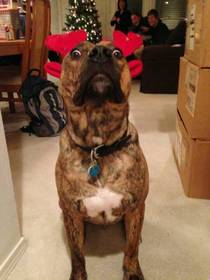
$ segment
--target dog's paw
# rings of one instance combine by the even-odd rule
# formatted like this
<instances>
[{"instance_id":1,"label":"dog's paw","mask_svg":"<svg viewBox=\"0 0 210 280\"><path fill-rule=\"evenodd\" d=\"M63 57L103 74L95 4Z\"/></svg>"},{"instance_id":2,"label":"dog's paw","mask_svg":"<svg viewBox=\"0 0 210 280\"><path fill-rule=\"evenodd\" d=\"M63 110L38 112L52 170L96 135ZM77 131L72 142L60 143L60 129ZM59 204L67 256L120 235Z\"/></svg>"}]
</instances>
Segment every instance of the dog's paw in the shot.
<instances>
[{"instance_id":1,"label":"dog's paw","mask_svg":"<svg viewBox=\"0 0 210 280\"><path fill-rule=\"evenodd\" d=\"M86 272L81 273L83 272L80 272L76 273L72 273L71 276L69 280L87 280L87 276Z\"/></svg>"},{"instance_id":2,"label":"dog's paw","mask_svg":"<svg viewBox=\"0 0 210 280\"><path fill-rule=\"evenodd\" d=\"M135 275L131 275L129 278L129 280L144 280L144 278L142 278L142 275L140 279L139 276Z\"/></svg>"},{"instance_id":3,"label":"dog's paw","mask_svg":"<svg viewBox=\"0 0 210 280\"><path fill-rule=\"evenodd\" d=\"M134 262L129 265L131 266L126 266L127 268L124 267L124 276L123 280L145 280L140 266L138 261L134 261Z\"/></svg>"},{"instance_id":4,"label":"dog's paw","mask_svg":"<svg viewBox=\"0 0 210 280\"><path fill-rule=\"evenodd\" d=\"M143 274L142 273L137 275L135 274L125 273L124 276L123 280L145 280Z\"/></svg>"}]
</instances>

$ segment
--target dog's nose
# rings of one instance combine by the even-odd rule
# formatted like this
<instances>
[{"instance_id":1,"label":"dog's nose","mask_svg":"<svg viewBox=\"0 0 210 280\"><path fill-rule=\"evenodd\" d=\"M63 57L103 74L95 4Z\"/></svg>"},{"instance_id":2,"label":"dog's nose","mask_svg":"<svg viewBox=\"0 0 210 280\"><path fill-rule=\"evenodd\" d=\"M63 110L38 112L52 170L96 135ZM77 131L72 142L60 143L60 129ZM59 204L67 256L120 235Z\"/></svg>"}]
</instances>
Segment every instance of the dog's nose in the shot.
<instances>
[{"instance_id":1,"label":"dog's nose","mask_svg":"<svg viewBox=\"0 0 210 280\"><path fill-rule=\"evenodd\" d=\"M97 46L95 47L91 50L89 54L89 59L90 57L91 61L99 63L104 63L108 61L108 60L112 58L112 52L109 48L102 46Z\"/></svg>"}]
</instances>

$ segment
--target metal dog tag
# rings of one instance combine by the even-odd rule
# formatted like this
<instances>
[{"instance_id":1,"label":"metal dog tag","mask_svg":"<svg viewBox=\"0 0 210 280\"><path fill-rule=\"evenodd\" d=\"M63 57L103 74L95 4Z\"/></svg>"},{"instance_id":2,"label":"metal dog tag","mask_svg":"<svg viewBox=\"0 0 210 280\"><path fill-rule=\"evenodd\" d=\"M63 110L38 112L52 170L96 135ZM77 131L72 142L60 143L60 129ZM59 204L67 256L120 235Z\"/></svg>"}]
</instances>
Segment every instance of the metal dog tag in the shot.
<instances>
[{"instance_id":1,"label":"metal dog tag","mask_svg":"<svg viewBox=\"0 0 210 280\"><path fill-rule=\"evenodd\" d=\"M101 169L100 171L100 166L99 165L96 161L89 167L88 172L89 176L93 177L97 177L100 173Z\"/></svg>"}]
</instances>

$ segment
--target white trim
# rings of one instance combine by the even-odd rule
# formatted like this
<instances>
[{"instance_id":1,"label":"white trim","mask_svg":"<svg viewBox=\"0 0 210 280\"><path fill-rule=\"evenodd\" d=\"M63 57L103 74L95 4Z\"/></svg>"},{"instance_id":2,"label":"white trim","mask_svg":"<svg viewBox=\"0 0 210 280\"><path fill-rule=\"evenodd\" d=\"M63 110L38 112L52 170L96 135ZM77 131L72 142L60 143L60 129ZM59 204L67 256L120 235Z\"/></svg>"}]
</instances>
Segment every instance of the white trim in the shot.
<instances>
[{"instance_id":1,"label":"white trim","mask_svg":"<svg viewBox=\"0 0 210 280\"><path fill-rule=\"evenodd\" d=\"M68 1L66 0L59 0L57 1L58 7L58 16L59 32L62 33L63 31L64 26L65 28L65 19L66 15L68 12L68 6L69 8ZM55 20L57 20L56 18Z\"/></svg>"},{"instance_id":2,"label":"white trim","mask_svg":"<svg viewBox=\"0 0 210 280\"><path fill-rule=\"evenodd\" d=\"M19 260L20 260L26 249L27 245L26 241L25 240L23 236L6 259L0 266L0 280L6 280L11 272L12 272Z\"/></svg>"}]
</instances>

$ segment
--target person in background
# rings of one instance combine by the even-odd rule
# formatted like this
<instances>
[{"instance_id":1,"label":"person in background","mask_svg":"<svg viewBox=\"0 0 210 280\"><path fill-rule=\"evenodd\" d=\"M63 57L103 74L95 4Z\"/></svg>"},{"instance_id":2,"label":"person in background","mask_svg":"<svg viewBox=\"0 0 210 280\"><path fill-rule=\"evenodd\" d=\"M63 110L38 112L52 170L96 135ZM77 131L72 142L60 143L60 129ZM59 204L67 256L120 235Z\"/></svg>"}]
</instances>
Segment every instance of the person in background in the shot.
<instances>
[{"instance_id":1,"label":"person in background","mask_svg":"<svg viewBox=\"0 0 210 280\"><path fill-rule=\"evenodd\" d=\"M24 38L25 37L26 21L26 10L24 10L23 4L23 0L18 0L17 2L19 10L19 14L20 30L20 38Z\"/></svg>"},{"instance_id":2,"label":"person in background","mask_svg":"<svg viewBox=\"0 0 210 280\"><path fill-rule=\"evenodd\" d=\"M166 44L171 45L177 45L175 44L183 45L185 44L186 36L186 32L187 24L186 20L181 20L175 28L171 33L168 38L166 42Z\"/></svg>"},{"instance_id":3,"label":"person in background","mask_svg":"<svg viewBox=\"0 0 210 280\"><path fill-rule=\"evenodd\" d=\"M127 34L131 25L131 13L127 8L127 0L118 0L118 10L115 12L114 16L111 21L111 26L115 26L115 30L117 30L121 31L126 34Z\"/></svg>"},{"instance_id":4,"label":"person in background","mask_svg":"<svg viewBox=\"0 0 210 280\"><path fill-rule=\"evenodd\" d=\"M132 12L131 18L132 24L130 28L130 31L136 33L140 34L144 34L144 33L146 34L149 30L148 21L147 23L147 18L143 18L142 15L139 14L141 13L135 12L133 14Z\"/></svg>"},{"instance_id":5,"label":"person in background","mask_svg":"<svg viewBox=\"0 0 210 280\"><path fill-rule=\"evenodd\" d=\"M159 17L159 14L157 10L153 9L152 9L148 12L147 17L148 22L150 29L150 31L149 32L152 37L152 44L154 45L158 45L165 44L170 34L170 32L167 26L163 23Z\"/></svg>"}]
</instances>

